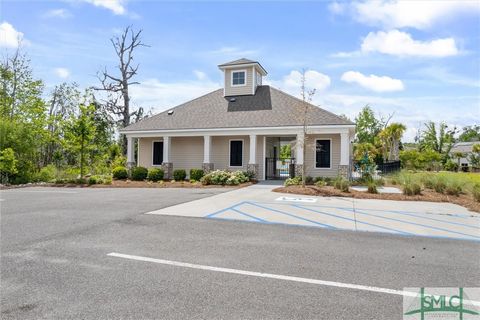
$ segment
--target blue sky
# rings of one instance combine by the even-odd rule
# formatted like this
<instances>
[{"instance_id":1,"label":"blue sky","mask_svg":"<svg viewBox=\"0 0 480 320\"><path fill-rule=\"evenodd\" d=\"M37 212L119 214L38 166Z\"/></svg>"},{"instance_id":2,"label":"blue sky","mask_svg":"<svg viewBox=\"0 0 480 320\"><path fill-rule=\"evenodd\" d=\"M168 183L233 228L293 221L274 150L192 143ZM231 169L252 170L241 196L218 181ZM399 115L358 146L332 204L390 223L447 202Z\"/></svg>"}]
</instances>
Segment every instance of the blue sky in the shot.
<instances>
[{"instance_id":1,"label":"blue sky","mask_svg":"<svg viewBox=\"0 0 480 320\"><path fill-rule=\"evenodd\" d=\"M68 0L64 1L2 1L0 20L0 49L4 55L15 49L17 36L22 36L24 49L31 59L35 75L45 81L47 92L62 81L75 81L83 87L99 84L94 74L104 67L112 69L117 63L109 39L128 25L143 30L143 41L151 47L139 49L134 59L141 65L137 79L141 84L132 89L134 105L158 112L221 87L222 74L216 66L221 63L243 57L259 60L269 73L265 82L295 95L299 94L299 71L306 67L308 85L318 89L313 102L333 112L345 114L353 119L364 104L370 104L376 112L384 116L394 113L393 120L407 123L406 141L411 140L422 123L432 120L459 126L480 124L480 1L368 1L346 2L310 1L306 2L244 1L226 2L184 1Z\"/></svg>"}]
</instances>

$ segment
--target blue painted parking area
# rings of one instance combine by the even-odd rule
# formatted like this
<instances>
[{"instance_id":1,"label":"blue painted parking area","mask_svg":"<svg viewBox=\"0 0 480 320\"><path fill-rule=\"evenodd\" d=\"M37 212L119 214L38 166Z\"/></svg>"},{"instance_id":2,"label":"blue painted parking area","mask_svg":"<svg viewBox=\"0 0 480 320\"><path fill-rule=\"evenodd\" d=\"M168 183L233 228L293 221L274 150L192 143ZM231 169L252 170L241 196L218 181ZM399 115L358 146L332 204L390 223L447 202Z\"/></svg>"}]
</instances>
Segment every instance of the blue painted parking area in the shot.
<instances>
[{"instance_id":1,"label":"blue painted parking area","mask_svg":"<svg viewBox=\"0 0 480 320\"><path fill-rule=\"evenodd\" d=\"M416 236L459 239L463 240L480 241L480 217L462 213L449 213L402 210L377 209L373 208L323 204L310 204L273 201L265 202L253 200L249 201L241 201L227 207L209 213L203 216L210 219L239 220L267 224L282 224L306 226L337 230L348 230L391 233L406 236Z\"/></svg>"}]
</instances>

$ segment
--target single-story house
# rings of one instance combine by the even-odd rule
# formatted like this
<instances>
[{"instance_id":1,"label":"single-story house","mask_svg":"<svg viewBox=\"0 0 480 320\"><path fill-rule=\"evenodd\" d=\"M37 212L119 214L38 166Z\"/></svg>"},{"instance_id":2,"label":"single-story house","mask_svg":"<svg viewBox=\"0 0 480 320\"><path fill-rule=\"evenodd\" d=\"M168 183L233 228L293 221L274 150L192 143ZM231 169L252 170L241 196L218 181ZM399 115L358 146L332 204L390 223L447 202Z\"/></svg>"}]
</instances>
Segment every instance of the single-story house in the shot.
<instances>
[{"instance_id":1,"label":"single-story house","mask_svg":"<svg viewBox=\"0 0 480 320\"><path fill-rule=\"evenodd\" d=\"M129 166L160 167L164 169L165 178L171 178L173 170L182 169L203 168L206 172L219 169L253 171L259 180L270 179L282 179L301 171L301 167L305 165L306 175L311 176L334 177L340 174L346 177L350 175L352 149L351 144L356 124L343 118L272 87L261 83L267 72L259 62L243 58L217 66L224 73L224 87L128 126L120 131L127 136L128 145L127 160ZM290 155L280 157L280 149L287 144L291 144ZM307 135L303 129L303 116L307 105ZM136 144L138 151L133 150ZM305 155L302 149L305 144Z\"/></svg>"},{"instance_id":2,"label":"single-story house","mask_svg":"<svg viewBox=\"0 0 480 320\"><path fill-rule=\"evenodd\" d=\"M464 171L468 170L468 168L472 166L472 163L470 162L471 158L470 158L473 152L473 146L477 144L480 144L480 141L474 141L470 142L458 142L453 145L449 153L450 155L453 159L453 161L458 161L459 169ZM459 157L457 156L462 155Z\"/></svg>"}]
</instances>

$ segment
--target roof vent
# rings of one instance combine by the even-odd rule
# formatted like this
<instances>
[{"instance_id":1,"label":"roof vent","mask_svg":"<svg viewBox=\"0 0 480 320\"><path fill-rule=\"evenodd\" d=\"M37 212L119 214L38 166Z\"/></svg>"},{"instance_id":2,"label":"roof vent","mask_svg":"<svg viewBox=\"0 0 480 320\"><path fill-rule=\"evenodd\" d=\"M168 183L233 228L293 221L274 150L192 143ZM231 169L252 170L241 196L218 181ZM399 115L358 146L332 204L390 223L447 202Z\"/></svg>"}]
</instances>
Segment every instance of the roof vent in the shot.
<instances>
[{"instance_id":1,"label":"roof vent","mask_svg":"<svg viewBox=\"0 0 480 320\"><path fill-rule=\"evenodd\" d=\"M173 115L174 111L175 110L170 110L166 113L169 115Z\"/></svg>"},{"instance_id":2,"label":"roof vent","mask_svg":"<svg viewBox=\"0 0 480 320\"><path fill-rule=\"evenodd\" d=\"M236 100L236 98L232 97L234 98L230 98L229 101L231 102L235 102Z\"/></svg>"}]
</instances>

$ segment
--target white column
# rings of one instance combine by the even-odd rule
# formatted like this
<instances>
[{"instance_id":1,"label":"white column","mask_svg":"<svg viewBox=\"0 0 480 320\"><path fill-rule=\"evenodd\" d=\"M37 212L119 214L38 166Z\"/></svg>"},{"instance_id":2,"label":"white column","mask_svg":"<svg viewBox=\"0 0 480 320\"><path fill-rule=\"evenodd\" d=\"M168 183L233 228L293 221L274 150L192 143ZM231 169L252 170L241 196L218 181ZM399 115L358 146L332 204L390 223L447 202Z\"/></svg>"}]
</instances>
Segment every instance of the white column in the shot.
<instances>
[{"instance_id":1,"label":"white column","mask_svg":"<svg viewBox=\"0 0 480 320\"><path fill-rule=\"evenodd\" d=\"M340 147L340 165L349 165L349 154L350 150L349 141L349 133L341 133L340 136L341 136Z\"/></svg>"},{"instance_id":2,"label":"white column","mask_svg":"<svg viewBox=\"0 0 480 320\"><path fill-rule=\"evenodd\" d=\"M211 144L211 140L212 140L211 136L206 136L208 135L204 136L204 158L203 163L210 163Z\"/></svg>"},{"instance_id":3,"label":"white column","mask_svg":"<svg viewBox=\"0 0 480 320\"><path fill-rule=\"evenodd\" d=\"M304 138L304 133L302 132L297 134L296 148L295 157L295 163L299 165L303 165L304 164L303 151Z\"/></svg>"},{"instance_id":4,"label":"white column","mask_svg":"<svg viewBox=\"0 0 480 320\"><path fill-rule=\"evenodd\" d=\"M168 136L164 136L163 139L163 162L165 163L169 163L170 161L170 154L171 138Z\"/></svg>"},{"instance_id":5,"label":"white column","mask_svg":"<svg viewBox=\"0 0 480 320\"><path fill-rule=\"evenodd\" d=\"M256 164L256 152L257 140L257 136L255 135L250 135L250 140L249 147L250 145L249 158L249 164Z\"/></svg>"},{"instance_id":6,"label":"white column","mask_svg":"<svg viewBox=\"0 0 480 320\"><path fill-rule=\"evenodd\" d=\"M133 137L129 136L127 136L127 165L129 166L133 166L135 162L134 157L134 144Z\"/></svg>"}]
</instances>

